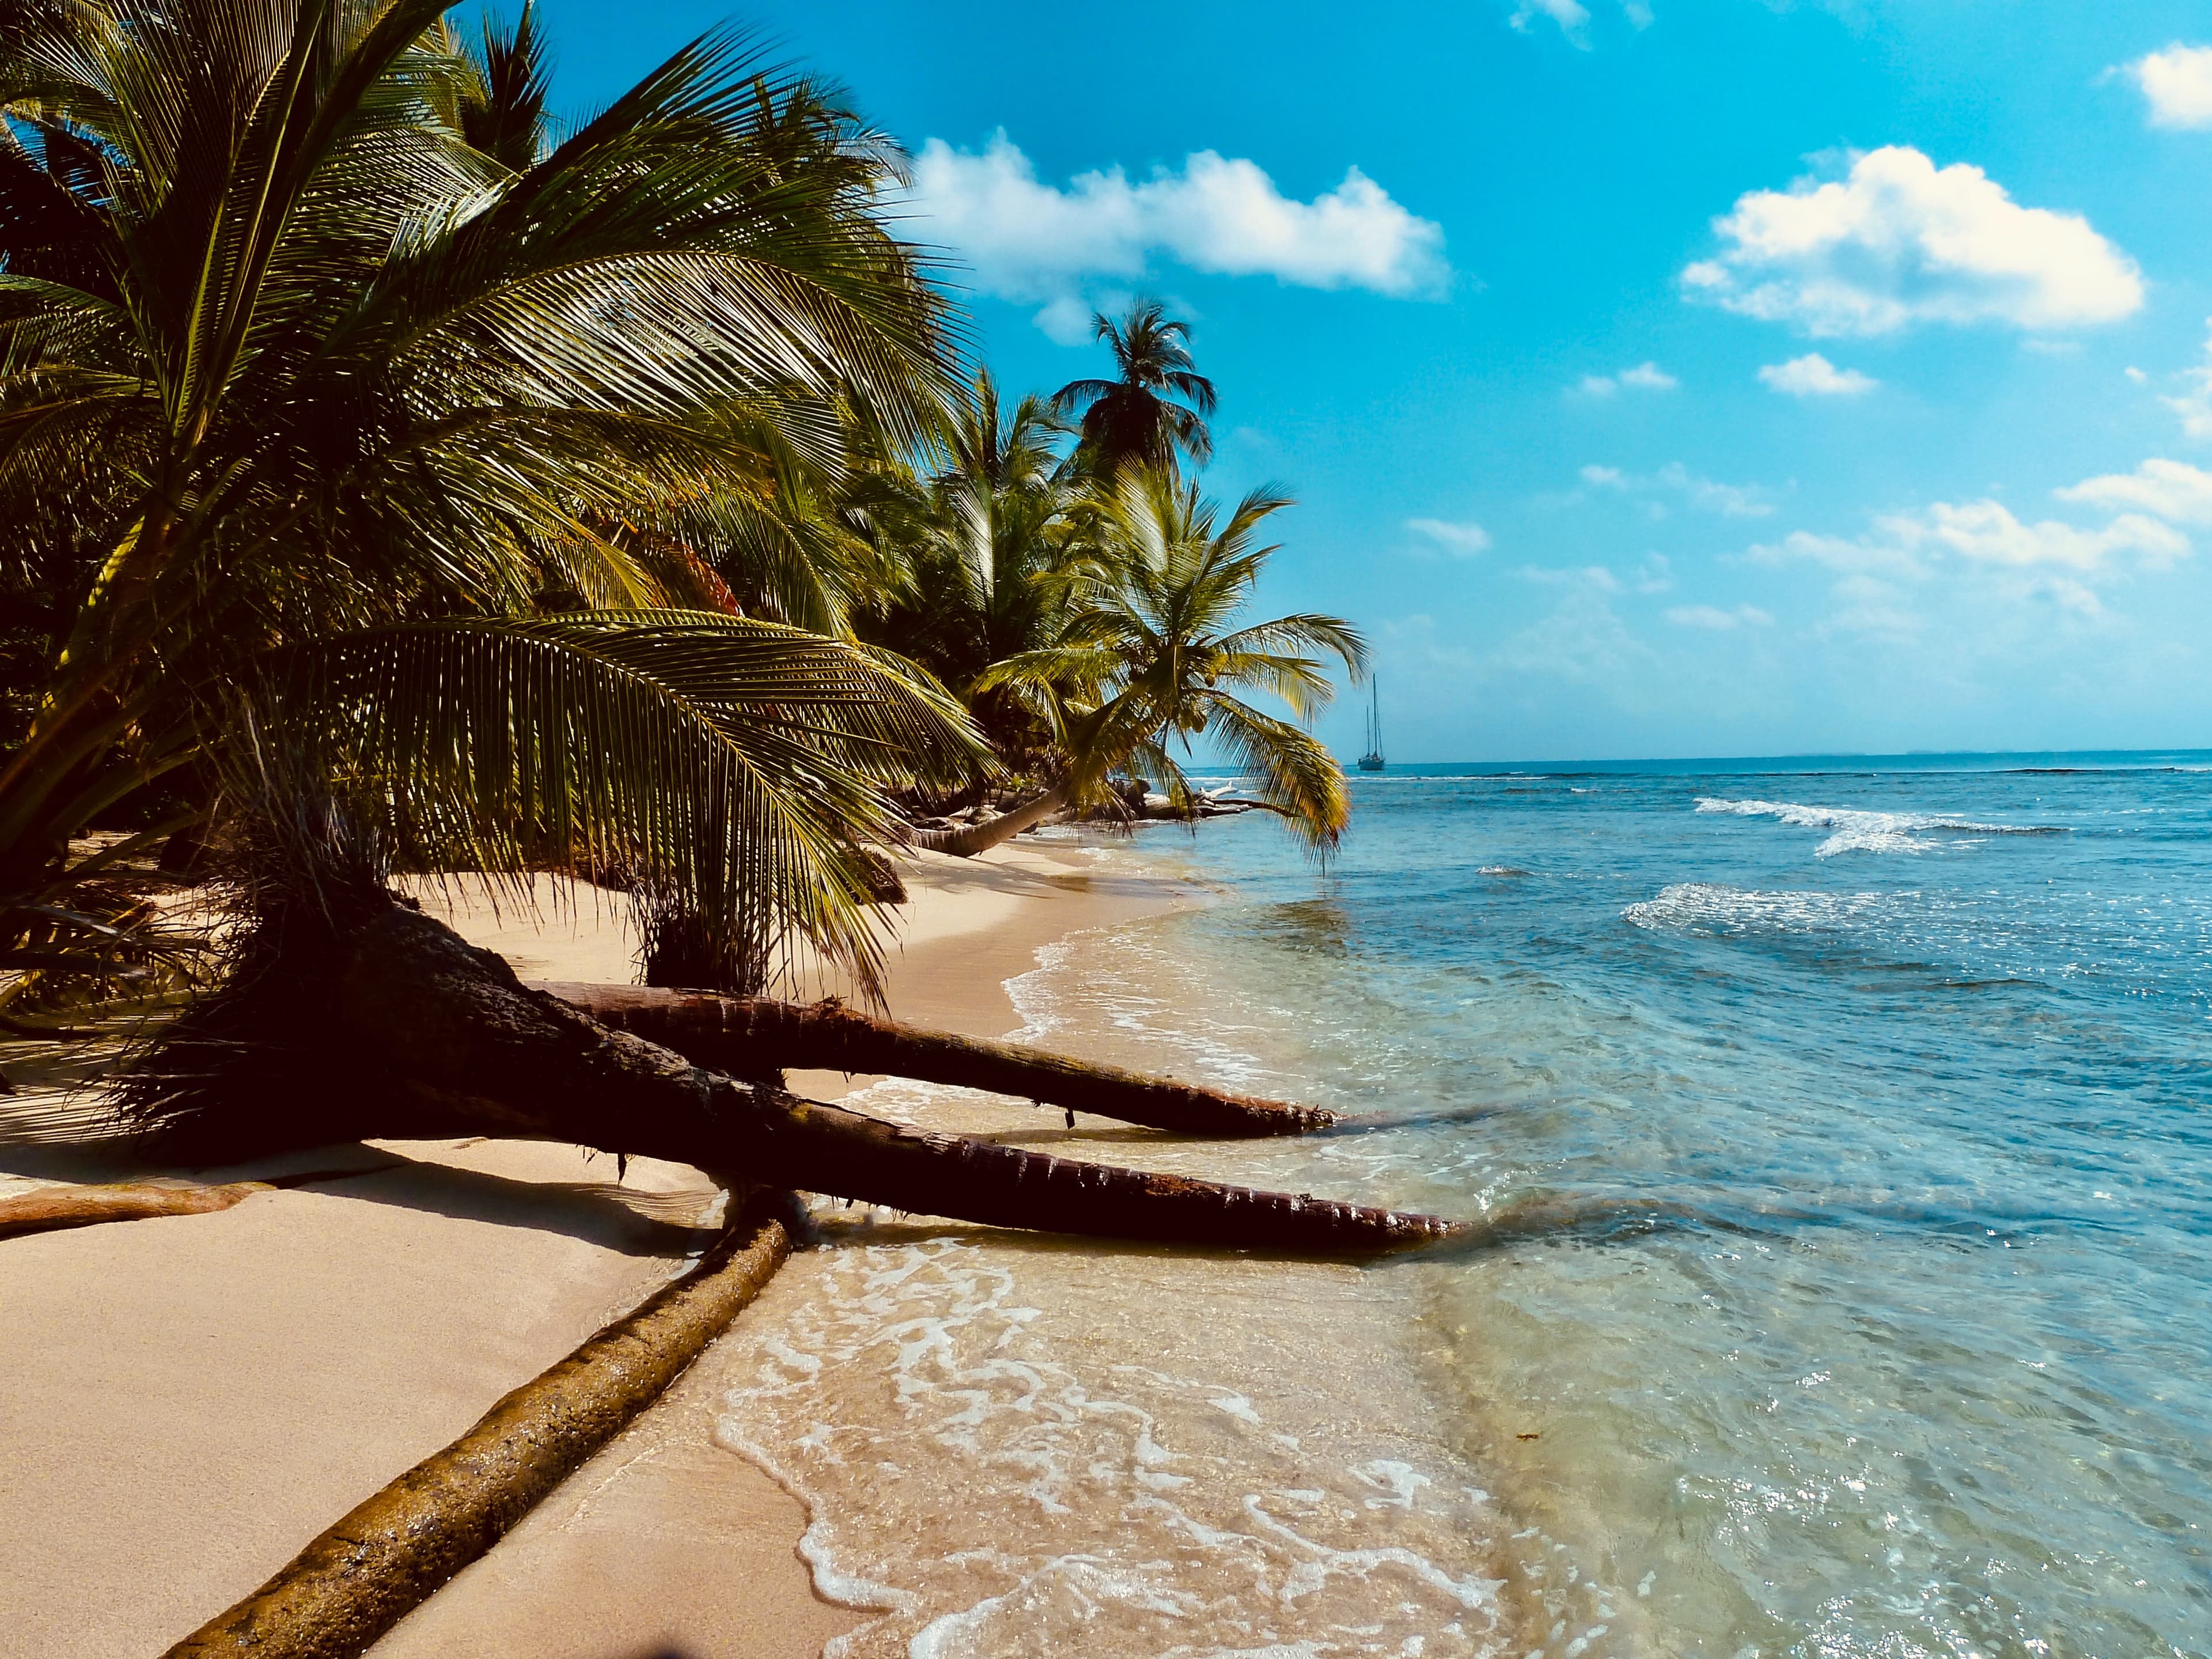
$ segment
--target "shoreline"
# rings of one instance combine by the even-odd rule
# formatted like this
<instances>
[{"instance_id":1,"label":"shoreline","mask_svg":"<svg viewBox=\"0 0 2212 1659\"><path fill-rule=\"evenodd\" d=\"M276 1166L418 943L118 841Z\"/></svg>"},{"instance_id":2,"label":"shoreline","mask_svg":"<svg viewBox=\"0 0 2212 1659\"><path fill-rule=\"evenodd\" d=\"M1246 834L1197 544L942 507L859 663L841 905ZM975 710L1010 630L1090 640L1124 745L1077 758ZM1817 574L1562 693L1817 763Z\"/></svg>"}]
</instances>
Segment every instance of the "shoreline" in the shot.
<instances>
[{"instance_id":1,"label":"shoreline","mask_svg":"<svg viewBox=\"0 0 2212 1659\"><path fill-rule=\"evenodd\" d=\"M541 1143L360 1144L236 1167L227 1178L328 1169L362 1173L255 1197L222 1214L113 1224L14 1239L0 1250L0 1301L10 1309L0 1392L12 1503L0 1515L0 1611L29 1650L61 1659L159 1649L252 1589L344 1510L465 1429L490 1404L683 1268L716 1194L694 1170L636 1158L619 1186L611 1162ZM704 1361L495 1549L386 1636L372 1652L617 1659L672 1647L690 1658L807 1656L862 1619L819 1598L796 1549L807 1520L799 1504L744 1458L716 1443ZM1174 879L1106 870L1066 842L1024 845L975 862L923 856L885 975L886 1002L898 1018L995 1037L1022 1024L1003 982L1035 967L1038 949L1072 933L1173 908L1197 890ZM574 914L535 921L479 905L457 921L472 941L510 954L523 975L628 980L629 942L589 899ZM29 1093L1 1107L0 1193L123 1174L112 1149L76 1147L21 1132L54 1114L57 1095ZM872 1080L795 1073L799 1091L833 1099Z\"/></svg>"}]
</instances>

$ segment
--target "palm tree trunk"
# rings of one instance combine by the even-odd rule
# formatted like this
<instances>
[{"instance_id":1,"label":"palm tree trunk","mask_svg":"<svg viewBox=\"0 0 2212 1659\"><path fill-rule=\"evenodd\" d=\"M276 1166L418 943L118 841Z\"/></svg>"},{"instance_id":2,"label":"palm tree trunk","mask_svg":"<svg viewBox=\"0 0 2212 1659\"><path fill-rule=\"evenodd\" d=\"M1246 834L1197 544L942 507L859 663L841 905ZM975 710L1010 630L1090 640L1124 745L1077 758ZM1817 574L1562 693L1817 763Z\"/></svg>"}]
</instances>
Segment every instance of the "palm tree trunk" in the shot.
<instances>
[{"instance_id":1,"label":"palm tree trunk","mask_svg":"<svg viewBox=\"0 0 2212 1659\"><path fill-rule=\"evenodd\" d=\"M337 1001L339 1022L364 1059L392 1073L404 1098L367 1109L364 1120L385 1110L405 1128L368 1120L347 1125L347 1134L463 1133L535 1136L687 1163L726 1179L739 1177L994 1225L1168 1243L1331 1255L1364 1255L1435 1243L1464 1230L1443 1219L1082 1163L891 1124L699 1068L672 1051L599 1024L556 997L523 987L505 963L421 914L395 908L362 930L341 971Z\"/></svg>"},{"instance_id":2,"label":"palm tree trunk","mask_svg":"<svg viewBox=\"0 0 2212 1659\"><path fill-rule=\"evenodd\" d=\"M791 1236L775 1195L763 1196L690 1272L586 1341L566 1359L500 1401L460 1439L421 1462L343 1516L257 1591L168 1650L163 1659L254 1656L254 1659L345 1659L360 1653L503 1536L532 1508L651 1404L757 1294L790 1252Z\"/></svg>"},{"instance_id":3,"label":"palm tree trunk","mask_svg":"<svg viewBox=\"0 0 2212 1659\"><path fill-rule=\"evenodd\" d=\"M1240 1138L1303 1133L1336 1124L1340 1115L1327 1109L1204 1088L1018 1045L921 1029L873 1018L832 1000L807 1005L647 987L544 982L534 986L586 1012L594 1020L676 1051L699 1066L739 1079L770 1077L789 1068L896 1076L988 1091L1186 1134Z\"/></svg>"},{"instance_id":4,"label":"palm tree trunk","mask_svg":"<svg viewBox=\"0 0 2212 1659\"><path fill-rule=\"evenodd\" d=\"M257 1193L275 1190L268 1182L244 1182L216 1185L174 1184L149 1182L92 1186L58 1186L0 1200L0 1237L125 1220L206 1214L227 1209Z\"/></svg>"},{"instance_id":5,"label":"palm tree trunk","mask_svg":"<svg viewBox=\"0 0 2212 1659\"><path fill-rule=\"evenodd\" d=\"M1066 784L1051 787L997 817L954 830L915 830L908 833L911 846L960 857L972 857L1000 844L1069 804L1072 792Z\"/></svg>"}]
</instances>

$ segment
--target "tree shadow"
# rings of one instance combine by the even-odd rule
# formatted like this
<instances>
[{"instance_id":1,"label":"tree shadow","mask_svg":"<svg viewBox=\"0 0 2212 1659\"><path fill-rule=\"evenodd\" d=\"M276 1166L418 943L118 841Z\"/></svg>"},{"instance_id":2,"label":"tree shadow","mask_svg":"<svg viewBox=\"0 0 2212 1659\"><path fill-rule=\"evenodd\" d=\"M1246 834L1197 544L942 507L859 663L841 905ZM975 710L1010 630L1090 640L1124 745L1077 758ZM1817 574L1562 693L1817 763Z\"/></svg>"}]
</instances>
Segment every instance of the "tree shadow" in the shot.
<instances>
[{"instance_id":1,"label":"tree shadow","mask_svg":"<svg viewBox=\"0 0 2212 1659\"><path fill-rule=\"evenodd\" d=\"M601 1179L562 1182L523 1179L408 1155L392 1147L354 1142L306 1149L214 1168L183 1166L145 1138L119 1127L105 1105L84 1097L58 1095L0 1100L0 1174L40 1182L99 1183L172 1176L212 1182L259 1181L289 1190L306 1190L490 1224L562 1234L627 1256L686 1255L703 1250L720 1235L719 1228L696 1225L700 1193L656 1193Z\"/></svg>"}]
</instances>

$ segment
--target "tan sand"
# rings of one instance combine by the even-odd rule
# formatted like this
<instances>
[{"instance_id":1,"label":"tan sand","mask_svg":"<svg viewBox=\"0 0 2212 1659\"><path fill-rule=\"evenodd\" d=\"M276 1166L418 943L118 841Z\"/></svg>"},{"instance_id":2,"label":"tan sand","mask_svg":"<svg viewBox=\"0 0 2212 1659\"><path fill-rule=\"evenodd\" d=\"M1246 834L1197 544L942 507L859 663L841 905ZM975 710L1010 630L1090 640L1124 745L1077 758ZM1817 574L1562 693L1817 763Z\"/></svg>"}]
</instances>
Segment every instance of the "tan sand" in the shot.
<instances>
[{"instance_id":1,"label":"tan sand","mask_svg":"<svg viewBox=\"0 0 2212 1659\"><path fill-rule=\"evenodd\" d=\"M344 1510L467 1427L498 1395L531 1377L681 1267L716 1195L694 1170L639 1159L617 1187L611 1160L529 1142L357 1146L224 1171L221 1177L349 1167L369 1173L254 1197L225 1213L100 1226L0 1243L0 1626L8 1650L65 1659L155 1653L259 1583ZM858 1619L818 1599L794 1550L805 1518L759 1470L712 1442L716 1391L689 1378L479 1563L375 1647L380 1659L438 1655L506 1659L614 1659L672 1650L695 1659L809 1656ZM928 856L914 873L887 995L897 1017L992 1036L1014 1023L1002 986L1053 939L1180 902L1170 884L1103 874L1082 853L1023 847L970 863ZM540 918L460 894L459 925L532 978L628 979L630 949L618 903L590 895ZM0 1140L0 1194L46 1181L110 1179L122 1170L96 1151ZM817 1097L843 1092L847 1079L815 1074L793 1082ZM29 1095L17 1119L52 1115L54 1097Z\"/></svg>"}]
</instances>

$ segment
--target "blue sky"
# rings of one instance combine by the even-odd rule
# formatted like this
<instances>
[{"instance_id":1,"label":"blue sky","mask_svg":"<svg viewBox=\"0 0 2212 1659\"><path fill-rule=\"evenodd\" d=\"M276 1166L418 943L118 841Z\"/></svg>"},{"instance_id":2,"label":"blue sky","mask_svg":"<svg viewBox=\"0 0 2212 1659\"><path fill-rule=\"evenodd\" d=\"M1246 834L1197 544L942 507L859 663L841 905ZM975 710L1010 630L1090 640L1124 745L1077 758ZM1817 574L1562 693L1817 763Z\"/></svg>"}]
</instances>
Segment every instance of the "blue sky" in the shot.
<instances>
[{"instance_id":1,"label":"blue sky","mask_svg":"<svg viewBox=\"0 0 2212 1659\"><path fill-rule=\"evenodd\" d=\"M1222 389L1213 493L1279 479L1297 492L1266 605L1344 613L1374 641L1392 758L1414 761L2212 744L2212 29L2204 5L2059 0L1459 0L1455 4L941 7L777 3L740 15L831 76L921 159L915 234L962 258L980 339L1004 383L1047 390L1101 366L1073 324L1090 305L1157 292L1194 320L1200 363ZM686 3L618 9L546 0L563 101L579 110L610 95L727 9ZM1321 728L1346 753L1361 736L1350 699Z\"/></svg>"}]
</instances>

